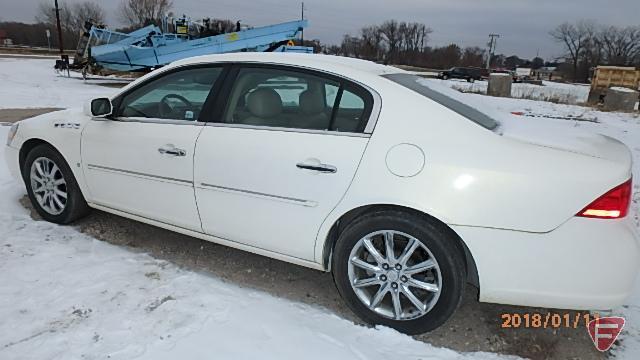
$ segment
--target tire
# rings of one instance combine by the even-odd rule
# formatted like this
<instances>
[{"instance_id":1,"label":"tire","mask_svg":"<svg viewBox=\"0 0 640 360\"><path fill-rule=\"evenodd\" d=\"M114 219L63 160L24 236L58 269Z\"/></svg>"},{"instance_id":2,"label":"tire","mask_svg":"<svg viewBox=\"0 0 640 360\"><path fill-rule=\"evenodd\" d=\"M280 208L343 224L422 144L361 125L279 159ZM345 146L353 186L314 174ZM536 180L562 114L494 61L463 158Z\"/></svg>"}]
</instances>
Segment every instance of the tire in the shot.
<instances>
[{"instance_id":1,"label":"tire","mask_svg":"<svg viewBox=\"0 0 640 360\"><path fill-rule=\"evenodd\" d=\"M456 241L442 225L411 213L394 210L382 210L364 215L350 223L339 236L332 259L332 265L334 281L339 292L352 311L367 323L387 326L410 335L420 334L433 330L445 323L460 305L466 282L466 273L464 252ZM399 260L411 241L418 241L416 250L401 270L394 270L397 265L390 264L391 270L386 270L374 260L363 241L368 235L372 245L381 250L378 254L387 260L387 253L384 249L386 234L392 232L394 254L393 259ZM415 270L418 266L426 263L435 260L436 266L419 274L403 273ZM363 259L370 265L377 266L380 272L366 270L353 263ZM387 289L378 306L370 307L385 284ZM424 290L413 285L424 286L425 283L438 286L438 292ZM412 302L407 294L407 288L419 302ZM367 284L359 289L351 284L358 284L360 280L366 280L362 284ZM400 306L395 307L395 296ZM380 284L368 284L372 280ZM421 304L421 310L414 304Z\"/></svg>"},{"instance_id":2,"label":"tire","mask_svg":"<svg viewBox=\"0 0 640 360\"><path fill-rule=\"evenodd\" d=\"M444 80L448 80L449 78L449 76L447 75L443 75L442 78Z\"/></svg>"},{"instance_id":3,"label":"tire","mask_svg":"<svg viewBox=\"0 0 640 360\"><path fill-rule=\"evenodd\" d=\"M30 201L40 216L47 221L59 224L68 224L89 214L90 209L85 200L70 167L59 152L49 145L41 144L32 149L27 155L22 166L22 174ZM66 199L61 194L66 193Z\"/></svg>"}]
</instances>

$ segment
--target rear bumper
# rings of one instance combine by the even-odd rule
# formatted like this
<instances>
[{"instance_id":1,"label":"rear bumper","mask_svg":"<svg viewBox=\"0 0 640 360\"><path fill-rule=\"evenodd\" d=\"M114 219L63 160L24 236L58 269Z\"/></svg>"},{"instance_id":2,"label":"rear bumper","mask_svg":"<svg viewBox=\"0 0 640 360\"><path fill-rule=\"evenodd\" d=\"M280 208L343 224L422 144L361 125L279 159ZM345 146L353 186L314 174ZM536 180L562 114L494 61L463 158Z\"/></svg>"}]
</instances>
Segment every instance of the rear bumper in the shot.
<instances>
[{"instance_id":1,"label":"rear bumper","mask_svg":"<svg viewBox=\"0 0 640 360\"><path fill-rule=\"evenodd\" d=\"M19 163L19 150L10 146L5 146L4 152L5 162L12 176L17 180L21 180L21 177Z\"/></svg>"},{"instance_id":2,"label":"rear bumper","mask_svg":"<svg viewBox=\"0 0 640 360\"><path fill-rule=\"evenodd\" d=\"M458 226L453 227L466 243L476 263L480 285L480 301L507 304L581 310L608 310L620 306L632 292L640 263L640 243L631 215L619 220L602 220L575 217L549 233L531 233L493 229Z\"/></svg>"}]
</instances>

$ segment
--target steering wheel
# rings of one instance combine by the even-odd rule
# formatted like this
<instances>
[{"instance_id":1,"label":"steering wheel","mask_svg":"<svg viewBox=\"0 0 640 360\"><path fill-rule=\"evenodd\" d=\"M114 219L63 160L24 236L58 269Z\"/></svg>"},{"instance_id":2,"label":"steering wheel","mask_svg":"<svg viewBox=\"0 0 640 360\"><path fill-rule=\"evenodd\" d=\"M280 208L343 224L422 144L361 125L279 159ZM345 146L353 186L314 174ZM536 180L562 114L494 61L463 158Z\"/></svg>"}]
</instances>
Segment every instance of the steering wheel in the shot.
<instances>
[{"instance_id":1,"label":"steering wheel","mask_svg":"<svg viewBox=\"0 0 640 360\"><path fill-rule=\"evenodd\" d=\"M166 94L160 101L158 105L159 106L158 111L161 118L169 118L173 116L176 110L170 104L167 100L172 99L176 99L185 104L188 109L193 109L193 104L183 96L176 94Z\"/></svg>"}]
</instances>

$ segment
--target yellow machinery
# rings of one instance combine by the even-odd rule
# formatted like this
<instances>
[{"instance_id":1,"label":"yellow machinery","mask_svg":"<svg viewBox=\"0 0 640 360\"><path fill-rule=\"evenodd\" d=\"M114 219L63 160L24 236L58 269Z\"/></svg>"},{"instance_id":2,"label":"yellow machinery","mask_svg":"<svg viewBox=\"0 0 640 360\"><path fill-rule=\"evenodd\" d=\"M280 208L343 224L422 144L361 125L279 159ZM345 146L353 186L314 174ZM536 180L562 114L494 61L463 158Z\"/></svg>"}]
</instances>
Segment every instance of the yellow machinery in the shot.
<instances>
[{"instance_id":1,"label":"yellow machinery","mask_svg":"<svg viewBox=\"0 0 640 360\"><path fill-rule=\"evenodd\" d=\"M623 87L635 90L637 91L640 87L640 71L634 67L606 66L597 66L592 77L591 89L589 97L589 103L596 103L602 100L606 94L607 90L612 87Z\"/></svg>"}]
</instances>

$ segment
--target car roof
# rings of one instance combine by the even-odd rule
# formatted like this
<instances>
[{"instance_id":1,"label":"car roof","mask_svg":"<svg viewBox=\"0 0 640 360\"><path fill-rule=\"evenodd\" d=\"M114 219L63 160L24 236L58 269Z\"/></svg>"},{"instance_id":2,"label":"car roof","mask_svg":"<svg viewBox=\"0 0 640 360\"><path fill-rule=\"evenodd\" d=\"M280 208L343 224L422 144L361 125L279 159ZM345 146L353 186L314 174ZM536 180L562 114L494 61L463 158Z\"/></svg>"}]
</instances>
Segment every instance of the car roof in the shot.
<instances>
[{"instance_id":1,"label":"car roof","mask_svg":"<svg viewBox=\"0 0 640 360\"><path fill-rule=\"evenodd\" d=\"M193 64L229 62L244 62L287 65L300 66L329 72L344 76L351 77L355 74L368 75L381 75L395 73L403 73L406 71L390 66L388 66L365 60L339 56L319 54L289 53L257 52L240 52L234 53L217 54L198 56L185 59L174 62L167 66L168 68Z\"/></svg>"}]
</instances>

